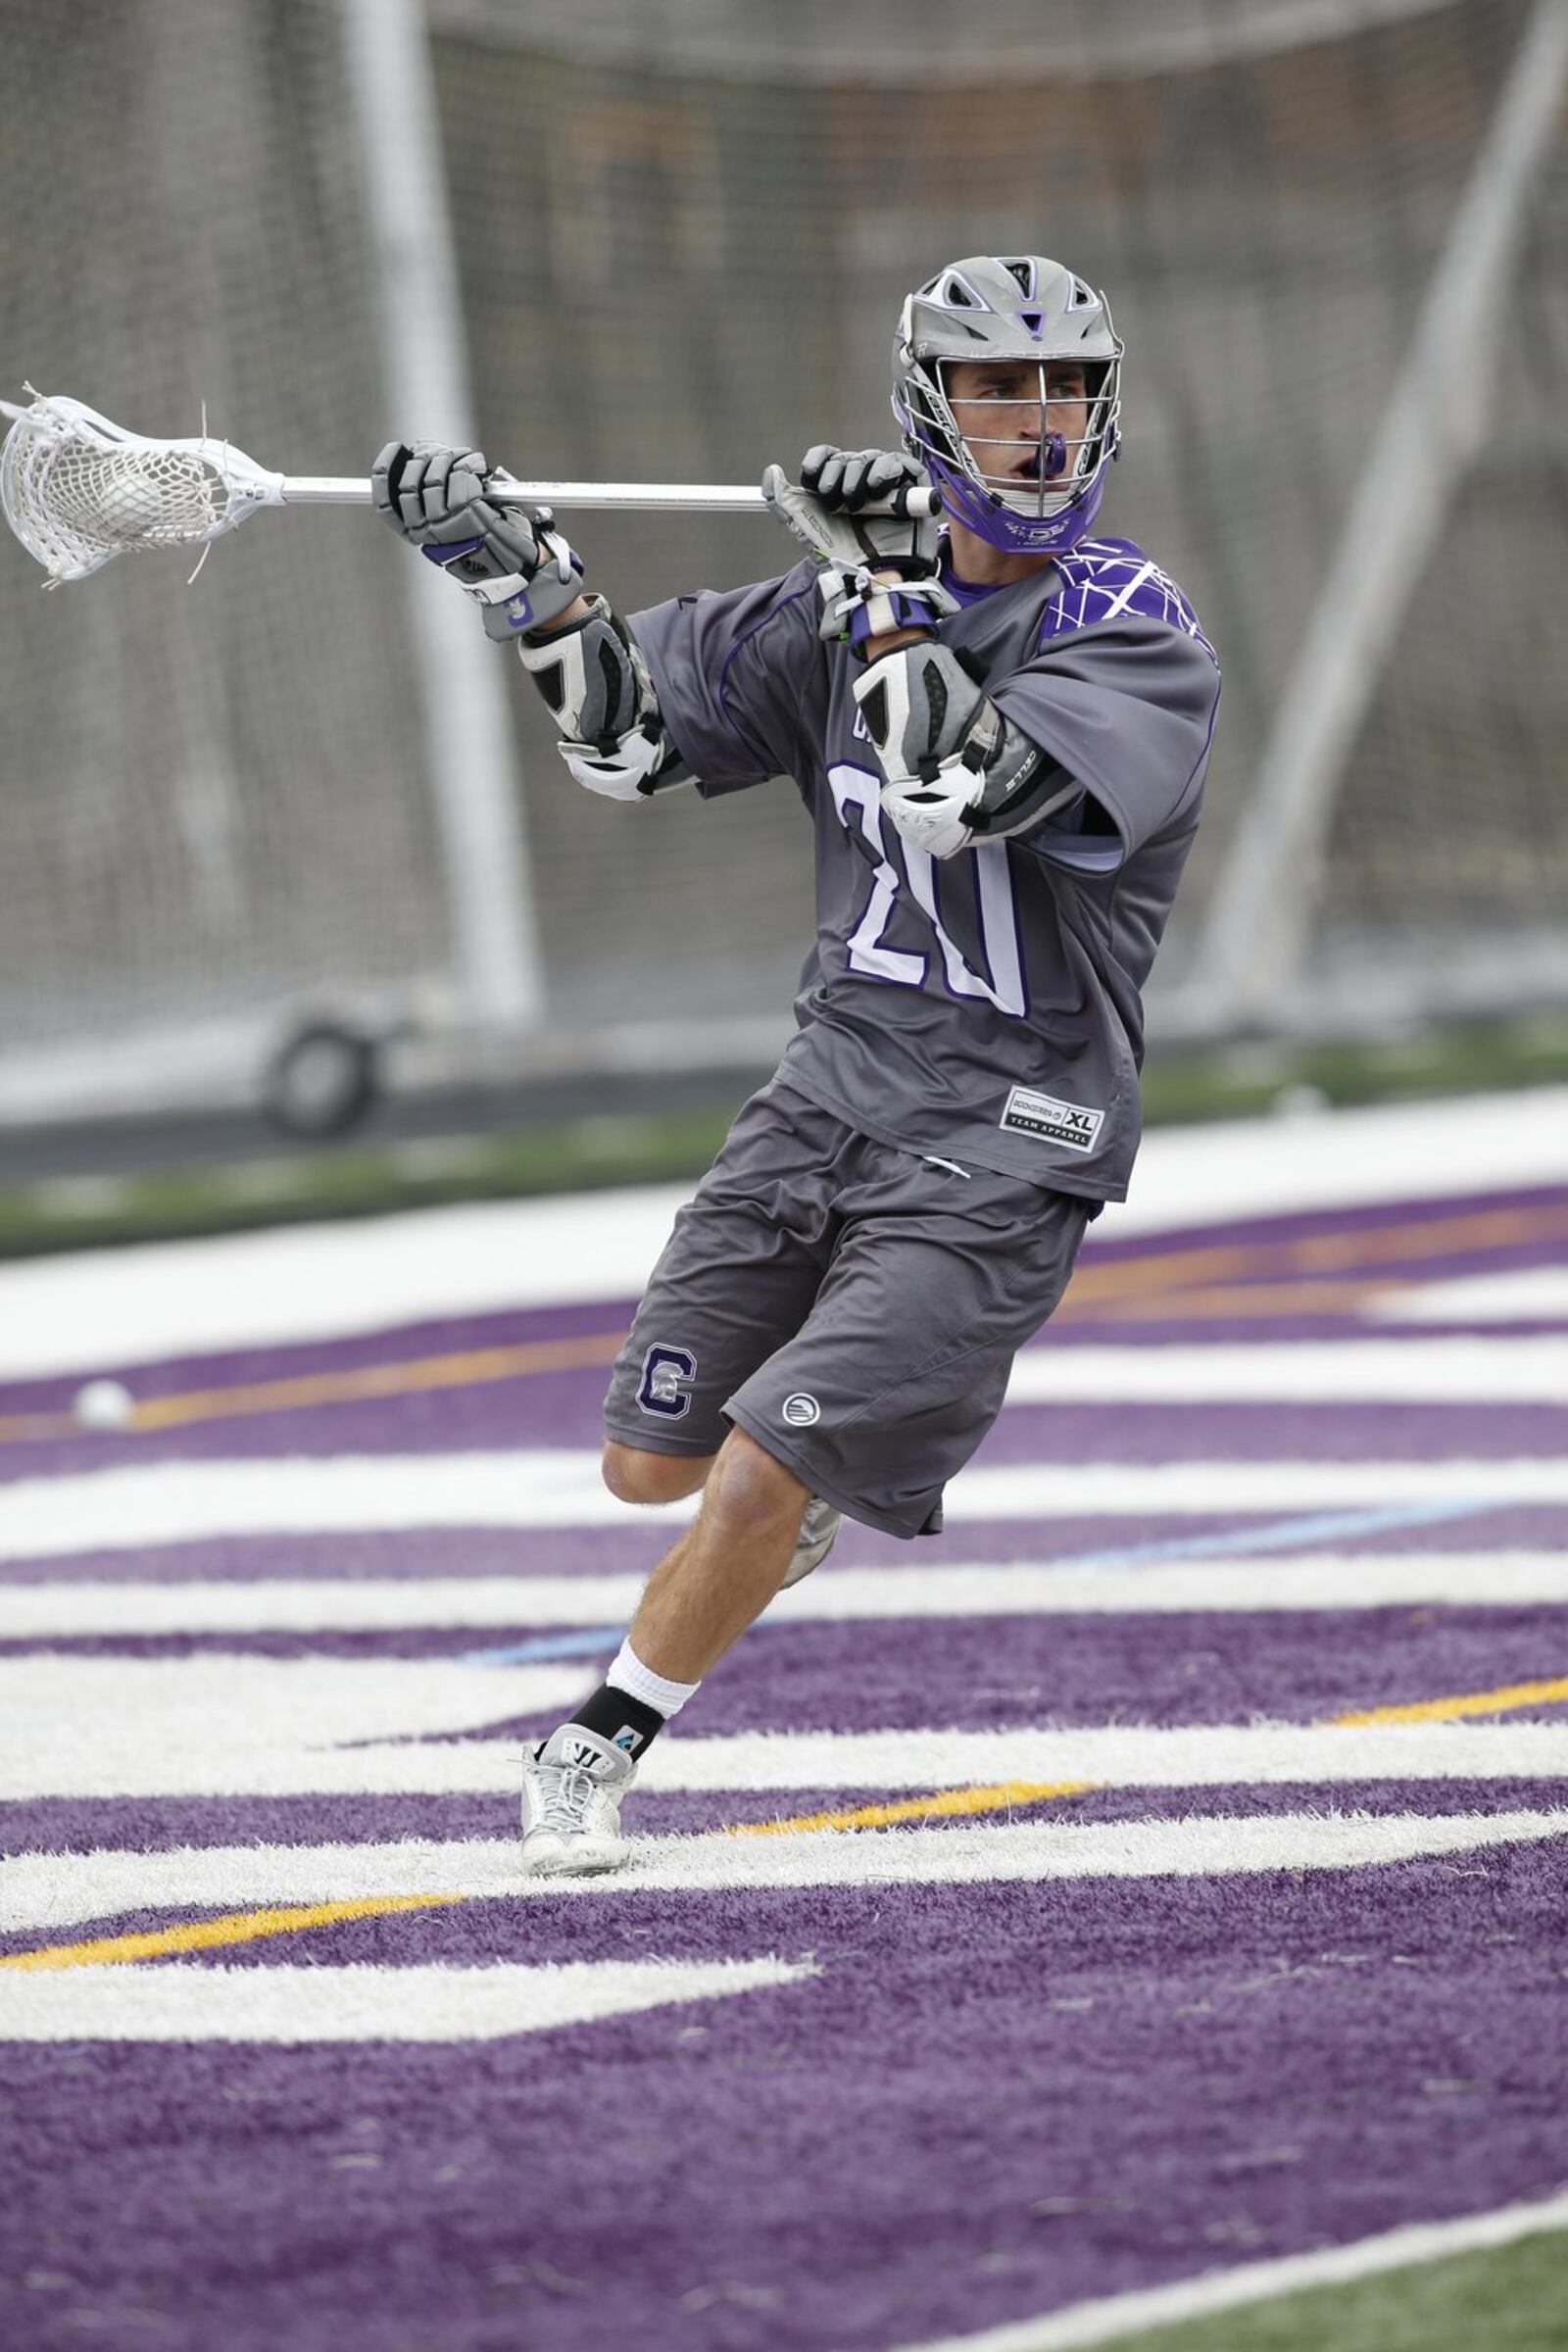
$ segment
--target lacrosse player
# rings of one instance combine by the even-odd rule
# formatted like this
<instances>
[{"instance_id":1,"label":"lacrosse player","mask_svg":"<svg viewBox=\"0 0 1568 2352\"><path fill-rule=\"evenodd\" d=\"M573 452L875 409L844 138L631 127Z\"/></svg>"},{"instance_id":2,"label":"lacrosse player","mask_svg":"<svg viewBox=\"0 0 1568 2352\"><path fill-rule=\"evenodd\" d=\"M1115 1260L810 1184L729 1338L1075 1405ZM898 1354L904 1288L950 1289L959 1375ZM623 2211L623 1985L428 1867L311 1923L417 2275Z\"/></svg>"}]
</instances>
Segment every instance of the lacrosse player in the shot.
<instances>
[{"instance_id":1,"label":"lacrosse player","mask_svg":"<svg viewBox=\"0 0 1568 2352\"><path fill-rule=\"evenodd\" d=\"M538 1874L610 1870L625 1858L618 1807L648 1744L772 1597L822 1562L844 1515L904 1538L940 1531L944 1484L967 1461L999 1413L1014 1352L1055 1309L1091 1217L1125 1192L1140 1133L1141 995L1196 828L1220 687L1215 657L1182 592L1137 546L1093 534L1119 430L1121 346L1103 297L1070 270L1041 257L974 257L945 269L905 303L894 346L894 406L903 452L811 448L796 487L770 466L763 494L808 554L780 578L617 616L545 511L494 505L481 453L394 442L374 466L378 511L476 601L489 636L513 644L558 720L566 767L587 790L635 806L679 789L710 797L792 777L815 831L817 931L796 1006L798 1028L773 1078L747 1103L662 1255L609 1386L604 1476L626 1502L662 1503L702 1491L698 1517L657 1567L608 1678L524 1766L522 1867Z\"/></svg>"}]
</instances>

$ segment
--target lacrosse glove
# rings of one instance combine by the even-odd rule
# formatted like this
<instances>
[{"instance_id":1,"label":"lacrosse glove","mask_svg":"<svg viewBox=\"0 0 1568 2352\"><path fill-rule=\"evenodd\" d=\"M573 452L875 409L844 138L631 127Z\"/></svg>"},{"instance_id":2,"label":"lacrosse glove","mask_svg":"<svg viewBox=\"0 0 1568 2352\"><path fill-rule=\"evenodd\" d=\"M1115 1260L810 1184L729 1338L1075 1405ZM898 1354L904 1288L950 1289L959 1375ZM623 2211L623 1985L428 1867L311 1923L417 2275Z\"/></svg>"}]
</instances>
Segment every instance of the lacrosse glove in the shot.
<instances>
[{"instance_id":1,"label":"lacrosse glove","mask_svg":"<svg viewBox=\"0 0 1568 2352\"><path fill-rule=\"evenodd\" d=\"M573 605L581 591L582 562L556 528L553 511L545 505L497 506L484 495L497 474L480 452L422 442L410 445L392 441L382 450L371 472L375 508L391 528L449 575L479 605L487 636L507 643L550 626Z\"/></svg>"},{"instance_id":2,"label":"lacrosse glove","mask_svg":"<svg viewBox=\"0 0 1568 2352\"><path fill-rule=\"evenodd\" d=\"M914 462L899 454L875 450L848 451L824 443L808 449L801 464L801 486L792 485L776 464L765 470L760 487L770 509L823 564L817 580L823 604L818 633L826 640L846 640L862 660L870 641L900 628L934 631L940 619L957 610L956 601L939 576L940 526L936 498Z\"/></svg>"},{"instance_id":3,"label":"lacrosse glove","mask_svg":"<svg viewBox=\"0 0 1568 2352\"><path fill-rule=\"evenodd\" d=\"M1078 784L989 699L983 684L949 647L929 640L904 644L869 663L853 687L882 772L881 808L903 839L940 859L986 841L1005 840L1030 831L1082 797Z\"/></svg>"}]
</instances>

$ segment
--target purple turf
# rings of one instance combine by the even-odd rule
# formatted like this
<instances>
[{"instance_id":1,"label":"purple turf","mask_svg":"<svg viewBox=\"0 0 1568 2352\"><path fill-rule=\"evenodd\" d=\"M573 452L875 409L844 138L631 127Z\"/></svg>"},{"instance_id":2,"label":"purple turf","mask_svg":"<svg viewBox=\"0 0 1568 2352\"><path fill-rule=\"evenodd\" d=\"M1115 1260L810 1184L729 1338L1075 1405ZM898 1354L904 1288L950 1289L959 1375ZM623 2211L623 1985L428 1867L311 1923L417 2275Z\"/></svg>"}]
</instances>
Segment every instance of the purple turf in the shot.
<instances>
[{"instance_id":1,"label":"purple turf","mask_svg":"<svg viewBox=\"0 0 1568 2352\"><path fill-rule=\"evenodd\" d=\"M1210 1882L680 1899L668 1896L482 1904L322 1932L318 1957L481 1964L487 1957L814 1952L819 1979L716 2004L462 2050L14 2049L0 2079L22 2126L0 2252L18 2340L46 2348L151 2314L172 2345L466 2349L520 2340L547 2352L624 2332L650 2344L873 2348L994 2324L1078 2299L1544 2192L1568 2164L1555 1871L1550 1848L1522 1848L1451 1865Z\"/></svg>"},{"instance_id":2,"label":"purple turf","mask_svg":"<svg viewBox=\"0 0 1568 2352\"><path fill-rule=\"evenodd\" d=\"M1351 1710L1493 1689L1568 1673L1568 1609L1403 1607L1338 1613L1039 1616L791 1622L787 1600L750 1638L754 1649L723 1663L706 1682L682 1727L705 1736L750 1731L984 1728L1033 1722L1066 1726L1111 1722L1164 1724L1245 1722L1258 1716L1309 1721ZM78 1654L157 1658L210 1655L438 1658L464 1656L530 1637L525 1592L511 1627L349 1633L83 1638L50 1644ZM619 1643L612 1629L601 1644L606 1663ZM26 1643L0 1642L0 1657L24 1653ZM1266 1559L1255 1570L1261 1586L1270 1572Z\"/></svg>"},{"instance_id":3,"label":"purple turf","mask_svg":"<svg viewBox=\"0 0 1568 2352\"><path fill-rule=\"evenodd\" d=\"M1549 2192L1568 2173L1560 1844L1545 1841L1373 1869L1167 1880L668 1895L622 1888L383 1916L164 1965L434 1964L813 1954L821 1975L786 1987L470 2047L6 2044L0 1990L0 2346L41 2352L98 2342L202 2352L555 2352L626 2337L652 2352L877 2352L1021 2320L1080 2300ZM787 1605L705 1685L682 1732L1312 1720L1339 1711L1568 1674L1568 1613L1491 1608L789 1623ZM606 1529L247 1538L6 1565L10 1581L517 1576L516 1626L408 1635L80 1642L119 1655L449 1656L529 1636L525 1577L643 1569L667 1539L632 1514ZM984 1449L989 1462L1551 1455L1568 1436L1562 1409L1242 1405L1014 1408ZM0 1444L0 1480L146 1460L596 1444L603 1372L589 1368L391 1400L199 1423L177 1434ZM0 1786L0 1853L512 1836L513 1796L7 1801ZM1091 1243L1085 1267L1130 1266L1204 1247L1251 1250L1250 1283L1304 1281L1298 1245L1355 1234L1370 1267L1384 1236L1494 1210L1517 1229L1417 1259L1384 1247L1388 1273L1418 1279L1563 1260L1568 1242L1523 1225L1568 1212L1560 1188ZM1334 1812L1461 1814L1557 1807L1564 1783L1506 1782L1094 1790L1031 1811L1061 1824ZM619 1329L627 1307L510 1310L496 1312L322 1345L226 1353L130 1370L138 1397ZM976 1523L917 1545L848 1528L832 1563L961 1570L964 1560L1074 1561L1269 1530L1265 1513ZM1345 1309L1127 1319L1074 1301L1045 1345L1385 1336ZM1568 1546L1568 1508L1536 1506L1367 1531L1351 1547L1388 1552ZM633 1829L677 1834L850 1806L886 1792L832 1789L635 1795ZM62 1408L74 1382L0 1387L0 1416ZM1303 1513L1291 1551L1334 1547ZM105 1933L169 1924L168 1912L105 1920Z\"/></svg>"}]
</instances>

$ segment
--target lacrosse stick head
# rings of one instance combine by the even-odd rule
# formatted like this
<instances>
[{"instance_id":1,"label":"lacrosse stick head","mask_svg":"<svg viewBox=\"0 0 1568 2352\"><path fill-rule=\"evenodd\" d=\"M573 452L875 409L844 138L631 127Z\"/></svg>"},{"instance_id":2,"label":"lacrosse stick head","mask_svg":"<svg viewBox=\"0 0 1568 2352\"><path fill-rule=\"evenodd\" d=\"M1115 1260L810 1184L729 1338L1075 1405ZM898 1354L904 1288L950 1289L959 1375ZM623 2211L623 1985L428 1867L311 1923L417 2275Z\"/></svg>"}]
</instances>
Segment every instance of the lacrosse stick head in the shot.
<instances>
[{"instance_id":1,"label":"lacrosse stick head","mask_svg":"<svg viewBox=\"0 0 1568 2352\"><path fill-rule=\"evenodd\" d=\"M156 440L133 434L73 398L37 395L29 384L30 407L0 402L0 412L14 419L0 452L0 510L14 534L50 574L50 585L85 578L118 556L160 548L203 546L264 505L281 503L281 480L227 444L209 439Z\"/></svg>"}]
</instances>

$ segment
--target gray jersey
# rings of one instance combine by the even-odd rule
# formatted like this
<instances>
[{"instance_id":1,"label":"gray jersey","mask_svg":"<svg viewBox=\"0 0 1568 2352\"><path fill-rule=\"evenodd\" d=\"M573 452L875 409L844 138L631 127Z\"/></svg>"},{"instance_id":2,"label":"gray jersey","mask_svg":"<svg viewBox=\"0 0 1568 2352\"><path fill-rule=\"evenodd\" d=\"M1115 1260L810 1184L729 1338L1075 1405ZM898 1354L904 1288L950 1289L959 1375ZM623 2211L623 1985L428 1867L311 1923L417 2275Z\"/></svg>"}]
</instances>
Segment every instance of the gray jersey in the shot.
<instances>
[{"instance_id":1,"label":"gray jersey","mask_svg":"<svg viewBox=\"0 0 1568 2352\"><path fill-rule=\"evenodd\" d=\"M880 772L851 687L860 667L846 646L821 642L813 564L755 587L679 599L632 617L672 740L707 796L791 775L815 822L817 926L779 1080L873 1139L1094 1198L1124 1198L1140 1132L1141 995L1197 825L1219 691L1217 662L1181 591L1130 541L1093 540L1019 583L986 592L956 588L964 602L939 632L1013 720L1082 790L1031 836L977 846L940 862L899 837L879 808Z\"/></svg>"}]
</instances>

